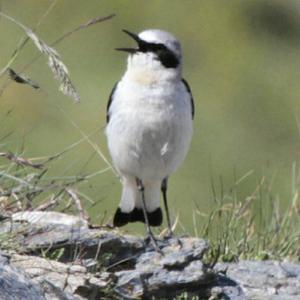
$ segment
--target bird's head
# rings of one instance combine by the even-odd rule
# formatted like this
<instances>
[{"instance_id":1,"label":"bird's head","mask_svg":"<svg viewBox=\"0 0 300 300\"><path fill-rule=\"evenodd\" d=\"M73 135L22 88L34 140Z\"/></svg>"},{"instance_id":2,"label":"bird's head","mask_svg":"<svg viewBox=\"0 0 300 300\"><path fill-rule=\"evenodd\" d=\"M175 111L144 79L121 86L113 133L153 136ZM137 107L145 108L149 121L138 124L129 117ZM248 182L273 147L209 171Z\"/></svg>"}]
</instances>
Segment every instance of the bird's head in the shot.
<instances>
[{"instance_id":1,"label":"bird's head","mask_svg":"<svg viewBox=\"0 0 300 300\"><path fill-rule=\"evenodd\" d=\"M137 43L137 46L132 48L117 48L116 50L129 53L128 62L128 71L154 73L160 76L177 76L181 75L181 59L182 61L181 47L179 41L174 36L167 32L156 29L150 29L142 32L137 35L127 30L122 30L128 35Z\"/></svg>"}]
</instances>

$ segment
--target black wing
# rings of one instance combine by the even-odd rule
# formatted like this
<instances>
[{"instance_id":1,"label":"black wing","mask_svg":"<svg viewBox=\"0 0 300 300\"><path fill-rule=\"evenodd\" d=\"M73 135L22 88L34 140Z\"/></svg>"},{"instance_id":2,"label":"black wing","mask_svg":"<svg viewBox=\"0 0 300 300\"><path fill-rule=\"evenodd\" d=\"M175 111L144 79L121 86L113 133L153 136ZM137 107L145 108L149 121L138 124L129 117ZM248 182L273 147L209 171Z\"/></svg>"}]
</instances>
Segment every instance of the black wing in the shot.
<instances>
[{"instance_id":1,"label":"black wing","mask_svg":"<svg viewBox=\"0 0 300 300\"><path fill-rule=\"evenodd\" d=\"M189 85L185 79L182 79L182 81L190 95L191 107L192 120L193 118L194 120L194 116L195 110L194 101L191 90Z\"/></svg>"},{"instance_id":2,"label":"black wing","mask_svg":"<svg viewBox=\"0 0 300 300\"><path fill-rule=\"evenodd\" d=\"M106 109L106 121L108 125L110 117L109 113L109 109L111 104L113 100L114 94L117 86L119 82L115 83L115 84L110 94Z\"/></svg>"}]
</instances>

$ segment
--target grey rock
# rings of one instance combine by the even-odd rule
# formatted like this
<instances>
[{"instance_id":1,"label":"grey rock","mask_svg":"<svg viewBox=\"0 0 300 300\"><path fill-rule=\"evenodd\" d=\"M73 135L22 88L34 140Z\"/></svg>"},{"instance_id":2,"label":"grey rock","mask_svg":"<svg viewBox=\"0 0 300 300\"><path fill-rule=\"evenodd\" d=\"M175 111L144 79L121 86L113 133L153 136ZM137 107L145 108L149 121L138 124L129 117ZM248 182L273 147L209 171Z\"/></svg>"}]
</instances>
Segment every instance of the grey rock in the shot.
<instances>
[{"instance_id":1,"label":"grey rock","mask_svg":"<svg viewBox=\"0 0 300 300\"><path fill-rule=\"evenodd\" d=\"M140 297L146 293L148 296L165 297L175 290L177 294L179 290L191 289L196 286L200 288L200 284L209 285L213 278L201 261L203 254L207 251L208 247L207 243L202 240L194 238L180 238L180 245L176 239L160 243L161 250L163 254L158 253L152 249L149 249L136 258L135 266L133 270L120 271L115 273L118 279L117 285L115 289L119 294L125 297L129 297L132 289L134 297Z\"/></svg>"},{"instance_id":2,"label":"grey rock","mask_svg":"<svg viewBox=\"0 0 300 300\"><path fill-rule=\"evenodd\" d=\"M217 299L230 299L241 300L245 298L241 289L232 281L228 282L207 267L202 261L203 255L208 249L208 244L203 240L196 238L180 238L180 243L175 239L170 239L159 243L162 254L158 253L151 248L147 248L146 251L135 258L134 267L127 270L115 272L117 279L116 285L114 289L121 298L128 299L136 299L148 297L150 299L153 297L160 299L164 298L171 299L183 292L188 292L190 296L198 296L207 299L211 296L212 290L216 285L222 283L221 292Z\"/></svg>"},{"instance_id":3,"label":"grey rock","mask_svg":"<svg viewBox=\"0 0 300 300\"><path fill-rule=\"evenodd\" d=\"M12 214L11 218L13 222L26 222L30 224L48 225L48 224L52 225L54 224L59 225L63 225L73 227L79 227L83 228L83 227L87 228L89 223L85 220L77 216L69 215L63 213L48 211L50 212L40 211L21 211L23 212L19 212Z\"/></svg>"},{"instance_id":4,"label":"grey rock","mask_svg":"<svg viewBox=\"0 0 300 300\"><path fill-rule=\"evenodd\" d=\"M9 220L3 220L0 232L4 234L10 234L18 244L18 248L23 254L12 254L11 263L25 271L30 277L43 291L47 299L100 299L104 294L111 293L122 299L131 299L153 297L172 297L186 291L191 295L199 295L207 298L211 296L211 289L217 286L221 286L223 298L239 300L244 299L243 294L235 282L226 280L208 268L202 261L203 256L208 249L208 243L202 239L185 237L158 240L163 255L155 251L152 246L142 238L125 235L121 235L118 231L101 228L89 228L86 223L66 215L66 223L62 214L53 214L38 212L17 213ZM235 298L227 296L235 293ZM43 255L49 258L39 257ZM54 221L50 222L53 216Z\"/></svg>"},{"instance_id":5,"label":"grey rock","mask_svg":"<svg viewBox=\"0 0 300 300\"><path fill-rule=\"evenodd\" d=\"M37 300L44 300L45 298L42 290L39 285L35 284L34 282L30 280L30 277L10 263L10 257L0 252L0 300L16 300L20 299Z\"/></svg>"},{"instance_id":6,"label":"grey rock","mask_svg":"<svg viewBox=\"0 0 300 300\"><path fill-rule=\"evenodd\" d=\"M107 272L92 274L87 272L86 268L78 264L71 263L67 264L35 256L12 254L10 262L19 269L26 271L26 273L36 285L41 287L46 299L59 299L68 300L91 299L100 297L102 290L108 287L112 279L112 274L106 273Z\"/></svg>"},{"instance_id":7,"label":"grey rock","mask_svg":"<svg viewBox=\"0 0 300 300\"><path fill-rule=\"evenodd\" d=\"M213 271L203 261L203 256L209 248L208 243L202 239L187 237L161 239L157 240L162 254L155 251L151 245L142 238L128 235L123 235L118 231L105 228L90 228L85 221L77 217L67 216L65 220L63 214L51 214L40 212L27 213L15 214L12 218L3 220L0 224L0 234L9 236L18 252L23 254L11 253L10 259L0 255L0 269L8 266L11 273L5 277L11 280L2 285L3 276L4 272L0 273L0 296L9 294L11 298L4 299L22 299L13 297L24 291L30 292L31 298L27 297L23 299L62 299L66 300L91 299L151 299L152 297L170 299L185 292L189 300L198 295L200 299L219 300L234 300L257 299L280 300L299 299L300 289L300 266L290 263L242 261L236 264L218 264ZM12 291L16 282L16 287L20 286L20 282L26 286L21 290ZM227 267L227 273L221 272ZM5 286L5 292L1 291Z\"/></svg>"},{"instance_id":8,"label":"grey rock","mask_svg":"<svg viewBox=\"0 0 300 300\"><path fill-rule=\"evenodd\" d=\"M249 299L264 300L300 300L300 265L285 262L271 261L241 261L237 263L220 263L215 266L217 270L227 269L226 274L240 285Z\"/></svg>"},{"instance_id":9,"label":"grey rock","mask_svg":"<svg viewBox=\"0 0 300 300\"><path fill-rule=\"evenodd\" d=\"M127 235L121 235L116 231L105 229L92 229L85 226L81 227L52 223L38 222L39 218L32 223L16 221L18 222L7 221L3 222L0 227L0 234L6 234L12 236L18 245L18 249L24 252L32 254L38 254L46 250L49 255L59 249L63 249L59 260L63 262L68 262L74 259L78 253L79 248L86 253L82 259L100 259L104 267L142 252L144 248L144 241L140 238Z\"/></svg>"}]
</instances>

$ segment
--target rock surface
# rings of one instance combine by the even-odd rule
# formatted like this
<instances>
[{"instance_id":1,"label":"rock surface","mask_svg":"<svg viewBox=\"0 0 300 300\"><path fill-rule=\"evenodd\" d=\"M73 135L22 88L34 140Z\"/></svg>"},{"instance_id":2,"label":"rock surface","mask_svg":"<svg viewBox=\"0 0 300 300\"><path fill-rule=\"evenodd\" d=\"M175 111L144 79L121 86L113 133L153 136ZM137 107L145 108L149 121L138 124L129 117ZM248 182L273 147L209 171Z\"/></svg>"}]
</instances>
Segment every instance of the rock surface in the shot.
<instances>
[{"instance_id":1,"label":"rock surface","mask_svg":"<svg viewBox=\"0 0 300 300\"><path fill-rule=\"evenodd\" d=\"M65 213L54 212L48 211L50 212L38 211L21 211L23 212L18 212L13 214L11 218L13 222L26 222L31 224L48 225L53 225L57 224L75 227L79 227L86 228L88 227L88 222L85 220L76 216L64 214Z\"/></svg>"},{"instance_id":2,"label":"rock surface","mask_svg":"<svg viewBox=\"0 0 300 300\"><path fill-rule=\"evenodd\" d=\"M103 292L109 285L113 275L106 272L89 273L85 267L78 264L67 264L35 256L12 254L11 257L11 263L20 270L24 270L31 279L43 292L44 297L49 300L56 299L99 299L105 296Z\"/></svg>"},{"instance_id":3,"label":"rock surface","mask_svg":"<svg viewBox=\"0 0 300 300\"><path fill-rule=\"evenodd\" d=\"M20 272L15 266L10 263L10 257L0 253L0 300L21 299L36 300L40 300L44 299L44 297L42 289L30 279L30 277L23 272Z\"/></svg>"},{"instance_id":4,"label":"rock surface","mask_svg":"<svg viewBox=\"0 0 300 300\"><path fill-rule=\"evenodd\" d=\"M285 262L271 261L241 261L235 264L231 263L227 264L221 263L216 265L216 270L227 269L226 275L234 279L241 286L249 299L283 300L300 300L300 265Z\"/></svg>"},{"instance_id":5,"label":"rock surface","mask_svg":"<svg viewBox=\"0 0 300 300\"><path fill-rule=\"evenodd\" d=\"M7 237L6 250L9 254L10 258L0 253L0 270L8 267L11 271L10 277L4 276L4 282L10 282L11 286L10 290L6 288L6 295L2 290L5 285L1 284L2 274L0 278L0 298L5 295L7 299L21 299L22 292L30 290L31 299L150 299L154 297L158 299L171 299L183 293L190 299L194 296L199 296L199 299L221 299L226 300L261 299L283 300L297 299L299 291L300 266L285 264L282 270L273 262L241 262L237 264L218 264L213 271L203 260L203 256L209 248L207 242L201 239L188 237L164 239L158 241L162 254L155 251L144 239L127 235L122 235L117 231L106 228L89 228L88 224L75 216L65 216L51 212L51 216L40 212L25 212L27 214L17 215L0 223L0 234ZM221 272L227 267L227 272Z\"/></svg>"}]
</instances>

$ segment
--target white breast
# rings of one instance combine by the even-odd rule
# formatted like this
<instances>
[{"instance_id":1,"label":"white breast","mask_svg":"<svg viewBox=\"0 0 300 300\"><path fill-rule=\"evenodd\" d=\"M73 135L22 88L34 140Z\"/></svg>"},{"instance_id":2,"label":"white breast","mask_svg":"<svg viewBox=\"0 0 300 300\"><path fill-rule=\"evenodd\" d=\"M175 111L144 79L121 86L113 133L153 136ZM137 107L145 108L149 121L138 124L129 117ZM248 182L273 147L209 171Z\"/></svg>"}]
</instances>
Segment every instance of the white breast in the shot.
<instances>
[{"instance_id":1,"label":"white breast","mask_svg":"<svg viewBox=\"0 0 300 300\"><path fill-rule=\"evenodd\" d=\"M175 171L184 159L187 153L191 139L192 133L191 102L189 94L181 81L173 82L165 82L162 84L148 85L144 85L134 81L128 81L124 78L118 85L110 109L110 120L106 130L109 149L115 166L121 174L134 176L144 180L161 180Z\"/></svg>"}]
</instances>

